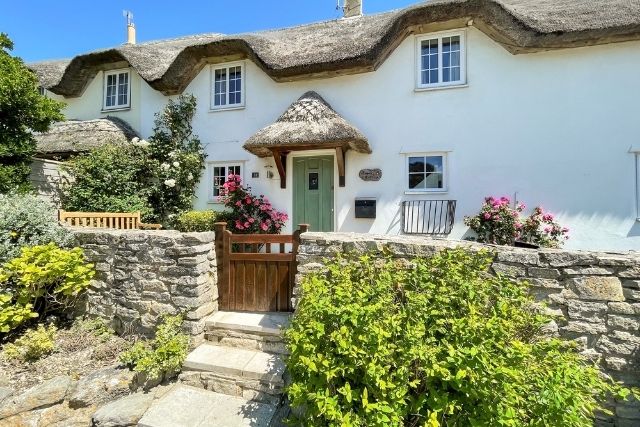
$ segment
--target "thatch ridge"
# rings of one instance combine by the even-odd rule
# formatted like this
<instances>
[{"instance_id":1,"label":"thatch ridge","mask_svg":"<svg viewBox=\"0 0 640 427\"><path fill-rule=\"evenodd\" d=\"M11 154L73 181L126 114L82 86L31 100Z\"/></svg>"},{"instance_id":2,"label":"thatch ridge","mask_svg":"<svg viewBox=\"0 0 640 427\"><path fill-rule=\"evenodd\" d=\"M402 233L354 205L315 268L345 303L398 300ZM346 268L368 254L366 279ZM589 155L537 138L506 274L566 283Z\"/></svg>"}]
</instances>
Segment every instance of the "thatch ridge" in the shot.
<instances>
[{"instance_id":1,"label":"thatch ridge","mask_svg":"<svg viewBox=\"0 0 640 427\"><path fill-rule=\"evenodd\" d=\"M66 64L36 63L30 65L40 78L43 85L55 93L67 96L79 96L90 78L107 64L123 61L130 64L152 87L168 95L180 93L204 65L206 58L236 56L248 57L276 81L369 71L375 70L398 44L412 32L426 30L437 24L442 28L454 28L464 26L471 18L475 26L513 53L517 53L575 47L640 39L640 0L432 0L401 9L374 15L326 21L282 29L234 35L208 34L115 47L77 56Z\"/></svg>"},{"instance_id":2,"label":"thatch ridge","mask_svg":"<svg viewBox=\"0 0 640 427\"><path fill-rule=\"evenodd\" d=\"M68 120L52 124L48 132L34 134L37 144L37 152L39 157L57 157L64 158L74 154L86 152L106 144L122 143L129 142L133 138L139 136L135 130L125 121L119 118L109 116L105 118L89 120Z\"/></svg>"},{"instance_id":3,"label":"thatch ridge","mask_svg":"<svg viewBox=\"0 0 640 427\"><path fill-rule=\"evenodd\" d=\"M372 153L366 137L355 127L349 123L332 108L320 95L313 91L305 93L288 107L286 111L272 124L260 130L246 141L243 148L259 157L267 157L272 155L271 149L275 148L284 151L297 147L304 147L308 149L319 149L338 146L363 153Z\"/></svg>"}]
</instances>

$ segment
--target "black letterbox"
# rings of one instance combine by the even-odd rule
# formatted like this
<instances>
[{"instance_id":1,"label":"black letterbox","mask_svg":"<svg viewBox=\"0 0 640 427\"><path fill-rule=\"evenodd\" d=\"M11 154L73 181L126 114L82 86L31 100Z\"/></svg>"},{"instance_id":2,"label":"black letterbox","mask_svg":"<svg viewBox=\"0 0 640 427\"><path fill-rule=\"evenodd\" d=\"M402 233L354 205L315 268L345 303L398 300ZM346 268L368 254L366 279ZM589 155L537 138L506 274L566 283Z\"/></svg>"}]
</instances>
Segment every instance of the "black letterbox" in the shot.
<instances>
[{"instance_id":1,"label":"black letterbox","mask_svg":"<svg viewBox=\"0 0 640 427\"><path fill-rule=\"evenodd\" d=\"M355 198L355 218L376 218L376 198Z\"/></svg>"}]
</instances>

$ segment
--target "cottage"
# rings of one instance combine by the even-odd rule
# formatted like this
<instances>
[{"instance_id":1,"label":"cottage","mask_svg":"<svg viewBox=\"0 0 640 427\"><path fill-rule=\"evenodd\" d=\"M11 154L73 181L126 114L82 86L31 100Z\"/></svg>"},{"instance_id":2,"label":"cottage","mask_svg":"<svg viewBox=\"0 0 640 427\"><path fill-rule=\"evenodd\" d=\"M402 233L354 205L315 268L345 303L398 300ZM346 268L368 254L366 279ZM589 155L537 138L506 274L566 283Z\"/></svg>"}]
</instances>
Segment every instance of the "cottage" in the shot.
<instances>
[{"instance_id":1,"label":"cottage","mask_svg":"<svg viewBox=\"0 0 640 427\"><path fill-rule=\"evenodd\" d=\"M238 173L255 192L267 195L276 207L291 214L290 230L303 221L311 224L313 230L383 233L434 233L463 239L468 233L462 218L476 213L485 196L502 195L557 212L559 221L572 230L567 247L597 249L640 249L640 121L638 115L640 87L640 0L561 1L519 0L433 0L381 14L363 16L361 0L348 1L344 18L295 27L240 35L209 34L136 44L132 33L128 44L77 56L69 60L31 64L48 95L66 102L65 116L83 121L118 116L144 137L150 135L154 116L171 96L191 92L200 101L193 127L206 146L208 164L193 205L198 209L221 208L217 200L220 185L229 173Z\"/></svg>"}]
</instances>

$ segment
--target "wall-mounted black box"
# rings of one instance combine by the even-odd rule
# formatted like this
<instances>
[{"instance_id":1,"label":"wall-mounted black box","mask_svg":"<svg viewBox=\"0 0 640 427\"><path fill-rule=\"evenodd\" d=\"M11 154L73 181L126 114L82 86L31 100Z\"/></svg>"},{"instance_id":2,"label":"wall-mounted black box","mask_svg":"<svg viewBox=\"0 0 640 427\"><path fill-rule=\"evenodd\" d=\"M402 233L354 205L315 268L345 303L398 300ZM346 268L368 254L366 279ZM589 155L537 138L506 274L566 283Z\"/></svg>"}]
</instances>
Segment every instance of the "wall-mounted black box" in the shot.
<instances>
[{"instance_id":1,"label":"wall-mounted black box","mask_svg":"<svg viewBox=\"0 0 640 427\"><path fill-rule=\"evenodd\" d=\"M355 218L368 218L372 219L376 218L376 198L355 198Z\"/></svg>"}]
</instances>

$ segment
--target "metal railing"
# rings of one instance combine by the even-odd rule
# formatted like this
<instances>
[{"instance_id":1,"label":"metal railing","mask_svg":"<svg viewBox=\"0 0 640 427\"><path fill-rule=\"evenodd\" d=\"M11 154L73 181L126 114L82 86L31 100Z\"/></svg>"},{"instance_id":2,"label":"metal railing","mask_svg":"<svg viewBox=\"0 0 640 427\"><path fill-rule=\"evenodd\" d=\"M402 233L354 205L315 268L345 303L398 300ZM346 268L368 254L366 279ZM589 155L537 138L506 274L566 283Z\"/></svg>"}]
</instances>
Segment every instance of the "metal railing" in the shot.
<instances>
[{"instance_id":1,"label":"metal railing","mask_svg":"<svg viewBox=\"0 0 640 427\"><path fill-rule=\"evenodd\" d=\"M402 202L401 210L402 232L406 234L418 234L447 236L451 231L455 220L456 200L411 200Z\"/></svg>"}]
</instances>

